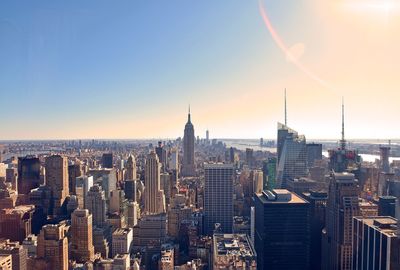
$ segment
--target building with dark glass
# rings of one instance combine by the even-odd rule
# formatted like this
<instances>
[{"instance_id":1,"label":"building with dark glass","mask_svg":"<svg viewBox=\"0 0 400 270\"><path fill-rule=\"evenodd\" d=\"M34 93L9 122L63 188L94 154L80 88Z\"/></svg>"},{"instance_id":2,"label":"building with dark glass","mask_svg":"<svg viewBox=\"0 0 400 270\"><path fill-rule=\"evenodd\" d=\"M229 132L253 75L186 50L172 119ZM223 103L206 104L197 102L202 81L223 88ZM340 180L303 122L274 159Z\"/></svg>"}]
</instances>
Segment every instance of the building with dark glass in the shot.
<instances>
[{"instance_id":1,"label":"building with dark glass","mask_svg":"<svg viewBox=\"0 0 400 270\"><path fill-rule=\"evenodd\" d=\"M321 255L322 257L321 249L322 231L325 226L326 205L328 197L327 192L323 191L310 191L302 194L302 197L306 199L310 204L310 259L310 270L317 270L321 269Z\"/></svg>"},{"instance_id":2,"label":"building with dark glass","mask_svg":"<svg viewBox=\"0 0 400 270\"><path fill-rule=\"evenodd\" d=\"M102 167L105 168L109 168L109 169L113 168L113 154L111 153L104 153L102 156Z\"/></svg>"},{"instance_id":3,"label":"building with dark glass","mask_svg":"<svg viewBox=\"0 0 400 270\"><path fill-rule=\"evenodd\" d=\"M33 189L39 187L42 182L40 174L40 161L38 157L32 156L22 157L18 158L18 184L17 186L19 194L28 194Z\"/></svg>"},{"instance_id":4,"label":"building with dark glass","mask_svg":"<svg viewBox=\"0 0 400 270\"><path fill-rule=\"evenodd\" d=\"M268 190L255 195L255 247L257 254L257 261L258 269L265 270L275 270L279 269L286 270L308 270L310 265L310 203L297 195L284 189L275 189L271 191Z\"/></svg>"},{"instance_id":5,"label":"building with dark glass","mask_svg":"<svg viewBox=\"0 0 400 270\"><path fill-rule=\"evenodd\" d=\"M378 215L381 216L390 216L394 218L397 216L395 216L396 208L396 201L397 201L396 197L392 196L381 196L379 197L378 206Z\"/></svg>"}]
</instances>

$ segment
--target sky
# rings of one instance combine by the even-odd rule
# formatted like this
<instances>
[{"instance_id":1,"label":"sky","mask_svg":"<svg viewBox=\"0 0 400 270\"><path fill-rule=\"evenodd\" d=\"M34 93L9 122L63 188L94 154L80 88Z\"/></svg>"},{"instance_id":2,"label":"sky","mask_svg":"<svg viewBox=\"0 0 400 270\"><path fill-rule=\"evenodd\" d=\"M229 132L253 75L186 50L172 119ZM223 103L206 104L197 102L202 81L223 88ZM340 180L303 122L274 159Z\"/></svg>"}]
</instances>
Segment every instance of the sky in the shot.
<instances>
[{"instance_id":1,"label":"sky","mask_svg":"<svg viewBox=\"0 0 400 270\"><path fill-rule=\"evenodd\" d=\"M108 1L101 0L41 1L2 0L0 7L0 139L81 139L102 138L117 139L140 138L174 138L182 136L189 103L196 136L205 137L205 131L209 128L211 138L276 138L276 122L284 120L283 92L287 89L288 125L308 138L321 139L340 138L341 118L341 101L344 96L346 111L346 138L400 139L400 131L397 127L400 111L400 70L400 0L220 0L130 0Z\"/></svg>"}]
</instances>

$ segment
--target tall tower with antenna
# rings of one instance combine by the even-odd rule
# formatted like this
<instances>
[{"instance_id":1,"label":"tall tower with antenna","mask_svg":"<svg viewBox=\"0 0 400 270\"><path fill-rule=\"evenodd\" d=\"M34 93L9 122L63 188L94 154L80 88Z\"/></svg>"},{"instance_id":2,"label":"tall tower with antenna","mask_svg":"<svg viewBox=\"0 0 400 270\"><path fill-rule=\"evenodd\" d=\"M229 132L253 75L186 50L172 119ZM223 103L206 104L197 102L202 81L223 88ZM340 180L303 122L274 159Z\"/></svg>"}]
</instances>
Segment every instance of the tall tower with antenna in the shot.
<instances>
[{"instance_id":1,"label":"tall tower with antenna","mask_svg":"<svg viewBox=\"0 0 400 270\"><path fill-rule=\"evenodd\" d=\"M340 146L341 150L345 150L346 148L345 131L345 126L344 119L345 121L344 110L344 99L342 96L342 128L341 135Z\"/></svg>"},{"instance_id":2,"label":"tall tower with antenna","mask_svg":"<svg viewBox=\"0 0 400 270\"><path fill-rule=\"evenodd\" d=\"M284 112L285 122L285 126L287 126L287 98L286 93L286 89L285 87L284 94Z\"/></svg>"},{"instance_id":3,"label":"tall tower with antenna","mask_svg":"<svg viewBox=\"0 0 400 270\"><path fill-rule=\"evenodd\" d=\"M188 120L185 126L184 132L183 143L183 154L182 175L185 176L195 176L195 169L194 148L194 143L195 139L194 132L194 127L191 121L191 117L190 106L189 104L188 119Z\"/></svg>"}]
</instances>

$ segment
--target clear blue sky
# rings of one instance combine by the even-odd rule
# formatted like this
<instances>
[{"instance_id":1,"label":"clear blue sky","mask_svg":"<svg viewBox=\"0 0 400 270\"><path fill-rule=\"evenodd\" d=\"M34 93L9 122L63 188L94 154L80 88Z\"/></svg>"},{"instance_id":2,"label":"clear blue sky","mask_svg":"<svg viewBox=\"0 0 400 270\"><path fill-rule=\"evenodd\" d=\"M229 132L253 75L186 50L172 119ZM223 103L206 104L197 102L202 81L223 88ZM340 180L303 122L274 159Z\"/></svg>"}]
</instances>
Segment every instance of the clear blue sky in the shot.
<instances>
[{"instance_id":1,"label":"clear blue sky","mask_svg":"<svg viewBox=\"0 0 400 270\"><path fill-rule=\"evenodd\" d=\"M297 121L294 108L301 110L310 108L297 103L298 97L311 94L318 100L335 99L331 108L335 127L327 133L310 133L310 137L337 137L339 130L337 113L341 93L334 93L324 90L289 62L272 39L260 16L258 1L254 0L157 0L101 1L97 0L51 1L17 1L5 0L0 2L0 82L1 106L0 139L41 138L124 138L181 136L188 103L192 103L193 119L200 136L207 127L215 137L274 137L275 122L283 119L281 104L282 88L289 86L303 85L298 89L314 89L318 92L325 92L327 96L294 89L290 103L293 122ZM323 20L312 7L313 0L301 1L265 1L270 18L287 44L305 43L308 54L304 61L317 71L325 40L315 25ZM298 129L306 129L311 121L299 122ZM258 96L266 100L263 104L257 101ZM314 110L304 117L315 115ZM308 130L298 130L304 134ZM241 102L248 104L242 107Z\"/></svg>"}]
</instances>

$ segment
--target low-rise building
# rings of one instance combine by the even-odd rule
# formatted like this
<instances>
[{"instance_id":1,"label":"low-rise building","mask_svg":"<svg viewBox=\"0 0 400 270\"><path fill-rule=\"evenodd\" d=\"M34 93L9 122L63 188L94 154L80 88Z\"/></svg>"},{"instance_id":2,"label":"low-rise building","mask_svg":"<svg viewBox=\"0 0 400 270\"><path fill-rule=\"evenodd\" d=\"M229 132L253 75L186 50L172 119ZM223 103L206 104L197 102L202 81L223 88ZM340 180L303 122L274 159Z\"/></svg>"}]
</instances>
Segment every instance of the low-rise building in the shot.
<instances>
[{"instance_id":1,"label":"low-rise building","mask_svg":"<svg viewBox=\"0 0 400 270\"><path fill-rule=\"evenodd\" d=\"M244 234L213 234L213 247L212 245L213 253L213 269L242 269L257 270L257 259L255 250L251 241L248 235Z\"/></svg>"}]
</instances>

